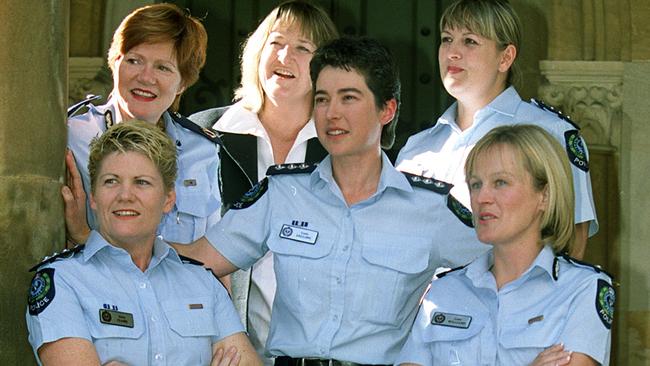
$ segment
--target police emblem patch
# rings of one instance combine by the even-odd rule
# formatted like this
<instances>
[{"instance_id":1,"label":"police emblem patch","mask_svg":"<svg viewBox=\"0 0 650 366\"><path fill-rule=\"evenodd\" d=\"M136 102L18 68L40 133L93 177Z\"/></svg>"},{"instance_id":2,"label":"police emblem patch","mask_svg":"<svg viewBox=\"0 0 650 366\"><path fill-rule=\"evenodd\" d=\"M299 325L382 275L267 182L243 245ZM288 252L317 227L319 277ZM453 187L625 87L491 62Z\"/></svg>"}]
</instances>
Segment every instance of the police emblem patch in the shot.
<instances>
[{"instance_id":1,"label":"police emblem patch","mask_svg":"<svg viewBox=\"0 0 650 366\"><path fill-rule=\"evenodd\" d=\"M235 202L232 206L233 209L241 209L246 208L252 205L267 191L268 187L268 178L265 178L259 182L252 188L241 197L238 202Z\"/></svg>"},{"instance_id":2,"label":"police emblem patch","mask_svg":"<svg viewBox=\"0 0 650 366\"><path fill-rule=\"evenodd\" d=\"M589 170L589 166L586 151L584 147L583 140L580 135L578 130L571 130L564 133L566 145L566 149L569 159L573 165L586 172Z\"/></svg>"},{"instance_id":3,"label":"police emblem patch","mask_svg":"<svg viewBox=\"0 0 650 366\"><path fill-rule=\"evenodd\" d=\"M461 202L456 199L451 195L448 195L447 203L447 207L453 212L455 216L459 218L466 226L470 227L474 227L472 220L472 212L464 206Z\"/></svg>"},{"instance_id":4,"label":"police emblem patch","mask_svg":"<svg viewBox=\"0 0 650 366\"><path fill-rule=\"evenodd\" d=\"M611 285L606 281L598 278L596 298L595 303L597 312L601 320L606 328L610 330L613 321L615 300L616 298L615 291Z\"/></svg>"},{"instance_id":5,"label":"police emblem patch","mask_svg":"<svg viewBox=\"0 0 650 366\"><path fill-rule=\"evenodd\" d=\"M28 298L28 306L30 315L37 315L45 309L51 302L55 296L54 273L54 268L45 268L36 273L31 283Z\"/></svg>"}]
</instances>

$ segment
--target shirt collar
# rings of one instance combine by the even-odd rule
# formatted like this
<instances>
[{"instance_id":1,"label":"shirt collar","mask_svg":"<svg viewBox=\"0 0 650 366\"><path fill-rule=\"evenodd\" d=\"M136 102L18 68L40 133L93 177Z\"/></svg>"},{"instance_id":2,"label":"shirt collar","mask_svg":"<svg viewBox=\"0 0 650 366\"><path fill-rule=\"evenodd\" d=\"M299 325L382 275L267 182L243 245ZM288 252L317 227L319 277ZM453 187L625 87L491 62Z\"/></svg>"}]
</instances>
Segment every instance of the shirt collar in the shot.
<instances>
[{"instance_id":1,"label":"shirt collar","mask_svg":"<svg viewBox=\"0 0 650 366\"><path fill-rule=\"evenodd\" d=\"M507 88L486 106L476 113L479 115L485 111L489 110L512 117L515 115L516 111L522 100L521 98L513 86ZM433 133L437 126L450 125L456 125L457 107L457 102L454 102L438 119L436 125L430 129L430 133Z\"/></svg>"},{"instance_id":2,"label":"shirt collar","mask_svg":"<svg viewBox=\"0 0 650 366\"><path fill-rule=\"evenodd\" d=\"M466 271L466 275L476 287L488 287L486 281L494 282L493 277L490 273L490 268L493 264L493 250L491 249L480 256L468 265ZM545 245L529 268L516 280L510 283L515 283L524 277L529 276L530 273L538 268L547 273L550 279L554 279L554 270L557 265L555 263L555 256L551 247L547 245Z\"/></svg>"},{"instance_id":3,"label":"shirt collar","mask_svg":"<svg viewBox=\"0 0 650 366\"><path fill-rule=\"evenodd\" d=\"M107 242L99 232L92 230L90 235L88 238L83 251L83 259L85 263L102 250L106 248L122 251L128 255L128 252L121 248L116 247ZM182 262L176 251L172 249L169 245L157 236L154 241L153 254L147 270L155 267L163 260L167 258L180 263Z\"/></svg>"},{"instance_id":4,"label":"shirt collar","mask_svg":"<svg viewBox=\"0 0 650 366\"><path fill-rule=\"evenodd\" d=\"M389 158L387 156L383 150L381 153L382 167L376 194L375 195L379 194L390 187L409 192L414 190L404 175L404 174L395 169ZM331 160L331 156L328 154L318 165L318 167L311 173L310 182L313 187L317 182L322 181L331 185L336 185L333 176Z\"/></svg>"}]
</instances>

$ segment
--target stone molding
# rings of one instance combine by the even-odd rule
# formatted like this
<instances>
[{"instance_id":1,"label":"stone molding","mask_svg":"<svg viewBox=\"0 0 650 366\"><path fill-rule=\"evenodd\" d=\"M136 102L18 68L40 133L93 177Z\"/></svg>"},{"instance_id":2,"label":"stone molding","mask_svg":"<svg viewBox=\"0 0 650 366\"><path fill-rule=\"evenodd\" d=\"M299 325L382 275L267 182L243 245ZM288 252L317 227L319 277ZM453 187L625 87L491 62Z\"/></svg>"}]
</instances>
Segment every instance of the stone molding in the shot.
<instances>
[{"instance_id":1,"label":"stone molding","mask_svg":"<svg viewBox=\"0 0 650 366\"><path fill-rule=\"evenodd\" d=\"M539 91L540 98L546 103L562 111L581 127L581 132L591 147L602 148L620 147L620 129L615 127L621 123L624 62L594 61L556 61L542 60L540 64L540 70L546 81L540 86Z\"/></svg>"},{"instance_id":2,"label":"stone molding","mask_svg":"<svg viewBox=\"0 0 650 366\"><path fill-rule=\"evenodd\" d=\"M89 94L102 95L102 103L106 101L109 94L112 88L112 81L111 72L105 64L105 59L101 57L71 57L68 62L69 74L69 82L68 105L71 105L83 99Z\"/></svg>"}]
</instances>

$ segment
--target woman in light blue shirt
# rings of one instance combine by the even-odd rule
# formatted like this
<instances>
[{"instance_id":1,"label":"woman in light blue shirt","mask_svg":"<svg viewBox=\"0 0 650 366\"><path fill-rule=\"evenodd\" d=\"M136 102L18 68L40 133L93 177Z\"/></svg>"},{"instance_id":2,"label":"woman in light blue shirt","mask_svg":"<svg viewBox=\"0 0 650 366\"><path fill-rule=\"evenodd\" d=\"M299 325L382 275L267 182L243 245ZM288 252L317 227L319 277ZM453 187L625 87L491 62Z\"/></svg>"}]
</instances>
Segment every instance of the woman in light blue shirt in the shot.
<instances>
[{"instance_id":1,"label":"woman in light blue shirt","mask_svg":"<svg viewBox=\"0 0 650 366\"><path fill-rule=\"evenodd\" d=\"M554 138L537 126L527 125L497 127L481 139L469 154L465 168L476 232L480 241L492 246L491 250L466 266L441 275L433 281L421 307L408 340L398 359L398 364L409 365L608 365L615 296L609 276L597 268L578 261L564 254L571 249L575 235L573 220L573 194L570 168L564 151Z\"/></svg>"}]
</instances>

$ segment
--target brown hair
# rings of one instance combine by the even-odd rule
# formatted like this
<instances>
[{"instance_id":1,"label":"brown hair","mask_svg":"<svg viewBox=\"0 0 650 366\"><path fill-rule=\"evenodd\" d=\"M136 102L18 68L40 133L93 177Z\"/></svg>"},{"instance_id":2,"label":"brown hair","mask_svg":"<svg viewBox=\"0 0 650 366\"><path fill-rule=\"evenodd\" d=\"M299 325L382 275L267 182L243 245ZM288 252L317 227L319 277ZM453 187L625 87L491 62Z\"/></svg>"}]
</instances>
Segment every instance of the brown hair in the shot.
<instances>
[{"instance_id":1,"label":"brown hair","mask_svg":"<svg viewBox=\"0 0 650 366\"><path fill-rule=\"evenodd\" d=\"M198 79L200 70L205 65L207 44L207 34L201 22L174 4L160 3L139 8L130 13L121 23L115 32L108 53L107 62L113 73L116 60L137 45L172 41L174 45L175 55L182 81L182 85L186 89L195 83ZM177 111L180 99L180 95L175 99L171 109Z\"/></svg>"}]
</instances>

